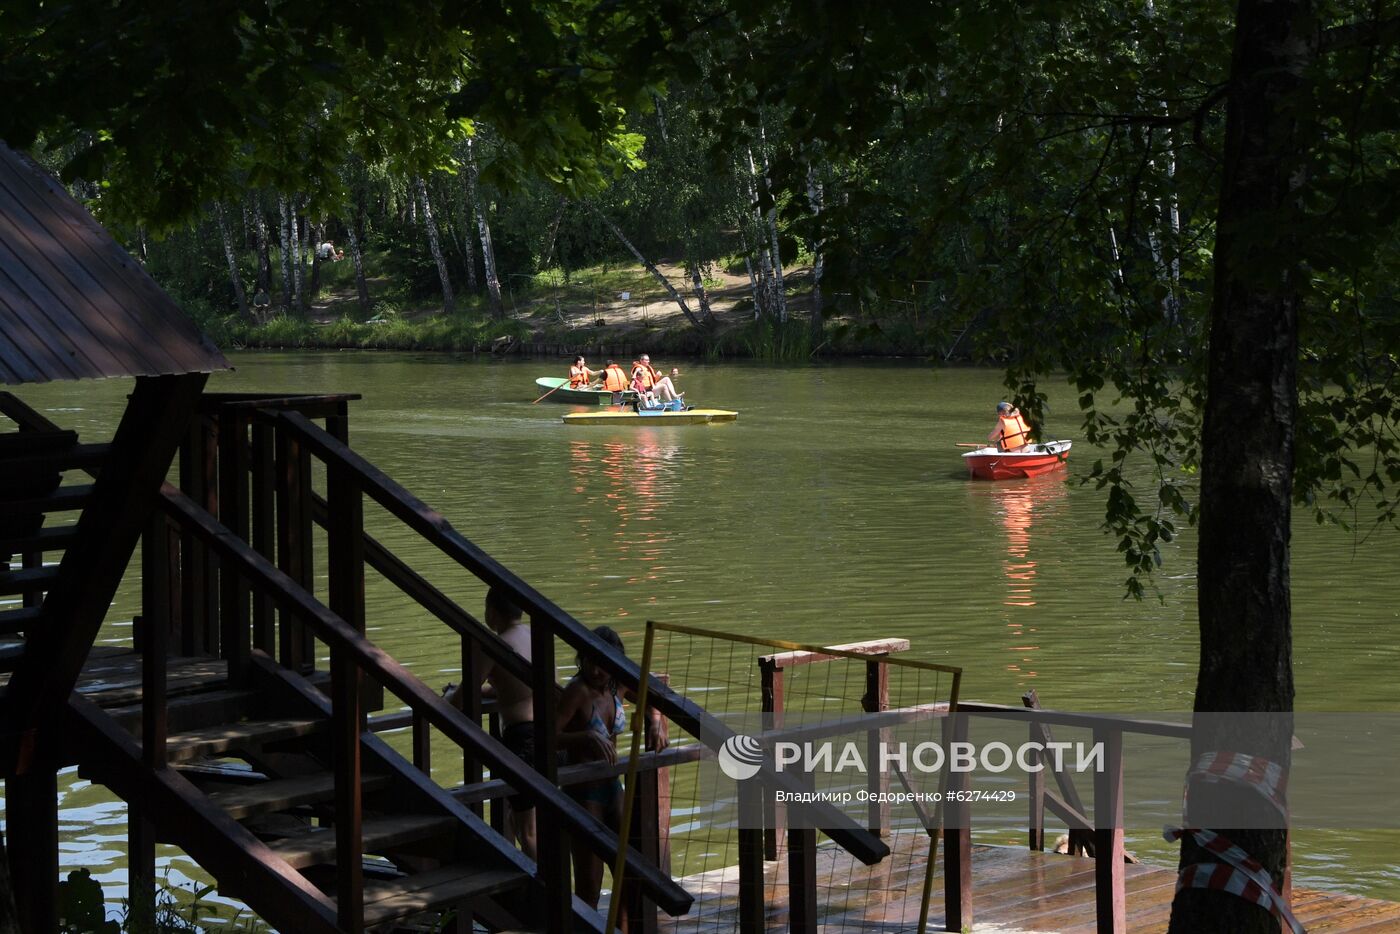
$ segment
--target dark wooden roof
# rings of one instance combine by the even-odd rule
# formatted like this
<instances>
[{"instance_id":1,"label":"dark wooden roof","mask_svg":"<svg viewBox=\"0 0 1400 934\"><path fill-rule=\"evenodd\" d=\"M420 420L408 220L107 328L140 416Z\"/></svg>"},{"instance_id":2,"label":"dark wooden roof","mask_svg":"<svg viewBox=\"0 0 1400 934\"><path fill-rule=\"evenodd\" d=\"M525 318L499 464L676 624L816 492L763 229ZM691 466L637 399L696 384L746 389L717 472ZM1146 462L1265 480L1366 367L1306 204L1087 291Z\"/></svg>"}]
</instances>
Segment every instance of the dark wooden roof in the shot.
<instances>
[{"instance_id":1,"label":"dark wooden roof","mask_svg":"<svg viewBox=\"0 0 1400 934\"><path fill-rule=\"evenodd\" d=\"M42 168L0 142L0 381L11 384L66 379L166 375L227 369L231 366L216 347L109 233Z\"/></svg>"}]
</instances>

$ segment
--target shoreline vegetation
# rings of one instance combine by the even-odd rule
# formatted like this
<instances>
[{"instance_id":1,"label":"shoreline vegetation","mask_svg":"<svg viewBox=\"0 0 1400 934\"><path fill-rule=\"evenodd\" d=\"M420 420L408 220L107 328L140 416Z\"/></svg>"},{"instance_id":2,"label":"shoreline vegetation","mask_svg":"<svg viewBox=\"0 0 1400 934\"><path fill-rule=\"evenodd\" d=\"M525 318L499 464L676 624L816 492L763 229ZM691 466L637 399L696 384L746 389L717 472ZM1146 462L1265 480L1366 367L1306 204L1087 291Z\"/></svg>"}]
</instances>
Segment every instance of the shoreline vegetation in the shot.
<instances>
[{"instance_id":1,"label":"shoreline vegetation","mask_svg":"<svg viewBox=\"0 0 1400 934\"><path fill-rule=\"evenodd\" d=\"M911 300L863 310L861 316L844 315L831 307L842 297L827 297L827 315L817 336L808 311L811 268L794 269L787 280L789 314L784 321L754 312L747 281L717 268L705 282L714 325L698 330L641 265L601 265L565 274L556 269L512 283L503 297L504 316L494 316L487 295L460 295L451 313L434 306L432 298L409 294L387 277L368 280L372 300L367 313L352 281L341 283L351 263L322 263L322 289L301 313L274 304L246 315L223 311L206 298L182 302L188 312L223 349L408 350L506 354L564 353L623 354L644 350L695 357L738 358L794 363L820 357L920 357L964 363L975 361L966 323L912 293Z\"/></svg>"}]
</instances>

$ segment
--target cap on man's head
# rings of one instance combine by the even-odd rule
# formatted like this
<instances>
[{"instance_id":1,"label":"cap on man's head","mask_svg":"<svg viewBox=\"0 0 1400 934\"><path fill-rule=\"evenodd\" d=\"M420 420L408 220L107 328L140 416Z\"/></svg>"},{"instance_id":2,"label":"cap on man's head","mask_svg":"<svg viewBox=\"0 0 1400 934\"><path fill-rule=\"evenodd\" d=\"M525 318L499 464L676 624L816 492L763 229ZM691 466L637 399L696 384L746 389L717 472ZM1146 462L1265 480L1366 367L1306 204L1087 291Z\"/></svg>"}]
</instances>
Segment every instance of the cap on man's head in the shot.
<instances>
[{"instance_id":1,"label":"cap on man's head","mask_svg":"<svg viewBox=\"0 0 1400 934\"><path fill-rule=\"evenodd\" d=\"M1013 408L1009 402L1003 401L998 403L997 408L998 413L1009 412Z\"/></svg>"},{"instance_id":2,"label":"cap on man's head","mask_svg":"<svg viewBox=\"0 0 1400 934\"><path fill-rule=\"evenodd\" d=\"M649 361L649 355L645 354L641 354L643 355L640 355L640 360L645 361Z\"/></svg>"}]
</instances>

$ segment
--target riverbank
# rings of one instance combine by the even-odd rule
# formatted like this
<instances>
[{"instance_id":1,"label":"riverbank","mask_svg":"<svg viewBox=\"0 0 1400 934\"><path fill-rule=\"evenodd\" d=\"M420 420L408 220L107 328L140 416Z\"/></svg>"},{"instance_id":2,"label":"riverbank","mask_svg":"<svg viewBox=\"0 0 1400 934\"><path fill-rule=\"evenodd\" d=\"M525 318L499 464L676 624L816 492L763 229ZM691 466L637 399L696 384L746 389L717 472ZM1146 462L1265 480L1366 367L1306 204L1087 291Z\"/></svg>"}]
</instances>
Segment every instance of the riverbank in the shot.
<instances>
[{"instance_id":1,"label":"riverbank","mask_svg":"<svg viewBox=\"0 0 1400 934\"><path fill-rule=\"evenodd\" d=\"M717 269L704 285L715 325L703 332L690 321L675 299L640 267L591 270L562 284L532 279L504 289L501 315L494 314L485 296L458 297L451 312L415 300L375 301L366 310L348 283L332 278L326 291L303 315L270 308L260 322L199 307L190 311L216 343L228 349L357 349L547 355L627 356L644 351L682 356L799 362L816 357L877 356L972 360L966 324L942 318L913 301L869 310L858 318L842 309L841 296L826 297L827 318L818 332L812 328L810 271L796 269L789 278L788 319L784 322L755 318L747 279ZM671 282L684 282L680 268L660 266ZM694 315L700 311L693 289L681 296Z\"/></svg>"}]
</instances>

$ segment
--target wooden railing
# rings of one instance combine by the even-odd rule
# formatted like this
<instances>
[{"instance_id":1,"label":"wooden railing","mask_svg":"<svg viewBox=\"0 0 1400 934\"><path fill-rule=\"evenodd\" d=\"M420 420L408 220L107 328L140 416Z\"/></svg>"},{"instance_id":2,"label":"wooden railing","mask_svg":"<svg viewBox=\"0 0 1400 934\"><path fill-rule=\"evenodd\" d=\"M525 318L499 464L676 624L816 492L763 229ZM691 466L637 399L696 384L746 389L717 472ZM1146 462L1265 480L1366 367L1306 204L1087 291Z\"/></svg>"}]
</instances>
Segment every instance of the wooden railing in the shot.
<instances>
[{"instance_id":1,"label":"wooden railing","mask_svg":"<svg viewBox=\"0 0 1400 934\"><path fill-rule=\"evenodd\" d=\"M1124 735L1130 733L1190 740L1190 724L969 702L958 704L958 716L950 719L950 732L944 741L969 742L971 717L982 716L1026 723L1029 742L1044 742L1050 725L1091 730L1093 743L1103 745L1104 769L1095 772L1092 816L1045 792L1043 772L1031 773L1031 839L1033 849L1044 839L1042 804L1056 801L1053 807L1071 826L1088 824L1087 830L1092 834L1098 931L1104 934L1122 934L1127 931L1125 890L1123 806L1123 769ZM971 857L971 804L954 793L945 804L944 870L946 931L961 931L972 927L974 894ZM968 772L949 772L948 789L953 792L968 790L970 779Z\"/></svg>"}]
</instances>

